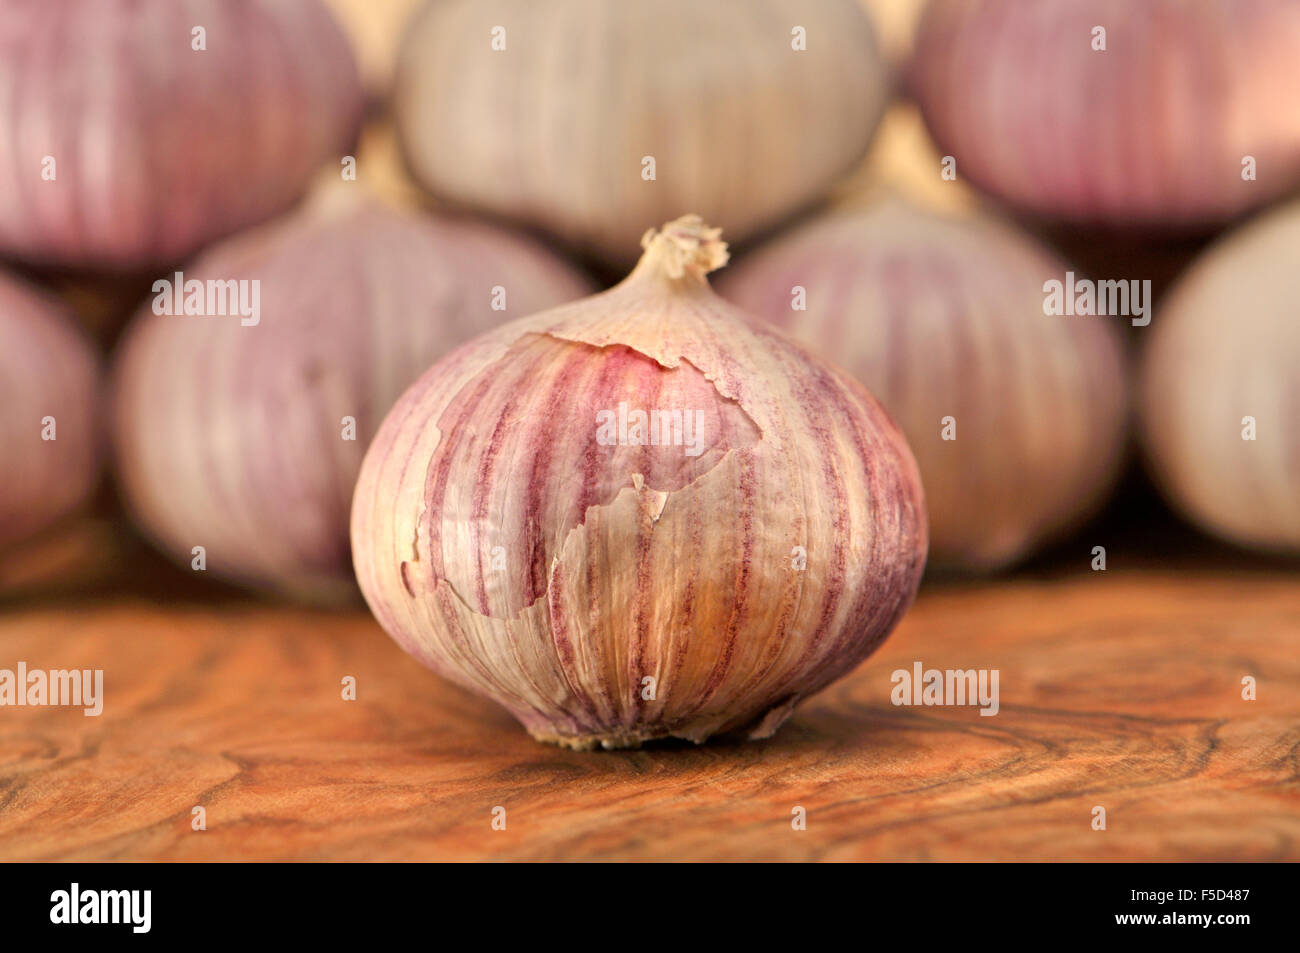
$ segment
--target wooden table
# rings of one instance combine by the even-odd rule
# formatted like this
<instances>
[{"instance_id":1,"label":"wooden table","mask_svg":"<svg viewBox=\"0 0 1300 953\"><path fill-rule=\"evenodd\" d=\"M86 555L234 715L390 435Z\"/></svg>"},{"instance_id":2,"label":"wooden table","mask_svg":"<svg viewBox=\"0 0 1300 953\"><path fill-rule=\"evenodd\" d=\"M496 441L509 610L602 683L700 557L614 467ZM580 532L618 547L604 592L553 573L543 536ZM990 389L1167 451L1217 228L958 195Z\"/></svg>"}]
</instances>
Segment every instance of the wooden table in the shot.
<instances>
[{"instance_id":1,"label":"wooden table","mask_svg":"<svg viewBox=\"0 0 1300 953\"><path fill-rule=\"evenodd\" d=\"M1300 860L1300 584L1294 571L1270 568L1240 571L1112 570L1021 576L996 582L931 584L886 646L851 676L810 701L769 742L658 746L630 752L574 753L536 744L502 711L443 682L400 652L363 610L316 614L229 595L166 605L132 594L9 605L0 612L0 667L103 668L106 700L102 717L62 708L0 708L0 859L314 860L433 859L1023 859ZM929 668L996 668L1000 671L1001 713L983 718L974 708L894 707L890 674L917 661ZM1258 700L1242 700L1242 676L1258 681ZM357 700L342 700L343 677L356 677ZM191 829L195 806L206 811L206 830ZM1092 829L1096 806L1106 809L1107 830ZM791 828L796 807L806 809L806 831ZM491 827L495 807L505 807L506 830Z\"/></svg>"}]
</instances>

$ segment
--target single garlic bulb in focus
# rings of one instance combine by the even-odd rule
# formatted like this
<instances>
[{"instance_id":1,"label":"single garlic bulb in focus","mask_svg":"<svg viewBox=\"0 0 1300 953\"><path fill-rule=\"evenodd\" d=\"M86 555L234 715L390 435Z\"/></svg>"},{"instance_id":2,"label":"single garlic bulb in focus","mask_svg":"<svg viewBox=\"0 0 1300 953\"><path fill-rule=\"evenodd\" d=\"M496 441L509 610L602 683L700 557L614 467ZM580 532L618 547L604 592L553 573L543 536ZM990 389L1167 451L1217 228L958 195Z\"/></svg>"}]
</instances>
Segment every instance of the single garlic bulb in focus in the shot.
<instances>
[{"instance_id":1,"label":"single garlic bulb in focus","mask_svg":"<svg viewBox=\"0 0 1300 953\"><path fill-rule=\"evenodd\" d=\"M958 173L1019 210L1050 218L1134 227L1213 225L1284 194L1300 183L1300 5L1293 0L934 0L924 13L909 82L941 151L954 157Z\"/></svg>"},{"instance_id":2,"label":"single garlic bulb in focus","mask_svg":"<svg viewBox=\"0 0 1300 953\"><path fill-rule=\"evenodd\" d=\"M744 729L753 737L770 736L799 701L851 670L880 644L913 599L926 556L926 528L920 483L906 443L877 403L858 383L715 297L704 275L727 260L718 232L689 215L645 236L645 254L631 276L608 292L508 324L457 349L427 373L396 403L367 453L352 509L352 540L359 583L380 623L401 646L435 671L502 704L538 739L576 748L632 746L669 735L701 742L713 734Z\"/></svg>"},{"instance_id":3,"label":"single garlic bulb in focus","mask_svg":"<svg viewBox=\"0 0 1300 953\"><path fill-rule=\"evenodd\" d=\"M99 421L100 374L98 362L87 339L53 299L0 272L0 461L0 549L24 540L52 524L86 500L95 485L101 456Z\"/></svg>"},{"instance_id":4,"label":"single garlic bulb in focus","mask_svg":"<svg viewBox=\"0 0 1300 953\"><path fill-rule=\"evenodd\" d=\"M1125 369L1114 317L1050 316L1044 313L1044 281L1065 279L1066 266L1011 229L980 219L948 219L890 199L865 210L824 217L778 239L736 264L719 284L719 293L796 335L816 352L835 358L876 394L905 432L921 468L930 518L932 565L990 571L1007 566L1076 523L1098 504L1116 476L1124 443L1126 408Z\"/></svg>"},{"instance_id":5,"label":"single garlic bulb in focus","mask_svg":"<svg viewBox=\"0 0 1300 953\"><path fill-rule=\"evenodd\" d=\"M741 240L819 198L863 157L886 102L890 80L868 18L856 0L772 0L757 7L749 0L548 0L438 0L416 15L399 60L394 106L405 151L415 178L441 198L538 226L619 267L635 262L646 223L663 221L689 206L711 220L727 222L729 239Z\"/></svg>"},{"instance_id":6,"label":"single garlic bulb in focus","mask_svg":"<svg viewBox=\"0 0 1300 953\"><path fill-rule=\"evenodd\" d=\"M1157 313L1142 368L1140 408L1147 455L1158 482L1179 510L1213 533L1248 547L1300 553L1300 313L1295 292L1297 255L1300 248L1300 203L1293 203L1246 225L1215 244L1186 272Z\"/></svg>"},{"instance_id":7,"label":"single garlic bulb in focus","mask_svg":"<svg viewBox=\"0 0 1300 953\"><path fill-rule=\"evenodd\" d=\"M354 592L348 542L348 508L364 448L384 414L407 386L452 346L509 318L589 293L590 284L570 267L532 242L495 227L472 222L414 217L363 204L333 202L219 245L183 271L182 289L201 281L203 306L226 281L228 303L221 314L159 314L157 294L129 328L114 370L114 438L122 489L139 522L163 548L193 566L193 547L202 546L207 570L241 581L285 590L312 600ZM177 282L168 275L162 305L172 298Z\"/></svg>"},{"instance_id":8,"label":"single garlic bulb in focus","mask_svg":"<svg viewBox=\"0 0 1300 953\"><path fill-rule=\"evenodd\" d=\"M0 222L0 252L31 260L69 265L131 269L183 259L208 242L283 211L303 193L314 169L327 160L337 164L357 131L362 109L361 88L348 42L319 0L47 0L6 4L0 20Z\"/></svg>"}]
</instances>

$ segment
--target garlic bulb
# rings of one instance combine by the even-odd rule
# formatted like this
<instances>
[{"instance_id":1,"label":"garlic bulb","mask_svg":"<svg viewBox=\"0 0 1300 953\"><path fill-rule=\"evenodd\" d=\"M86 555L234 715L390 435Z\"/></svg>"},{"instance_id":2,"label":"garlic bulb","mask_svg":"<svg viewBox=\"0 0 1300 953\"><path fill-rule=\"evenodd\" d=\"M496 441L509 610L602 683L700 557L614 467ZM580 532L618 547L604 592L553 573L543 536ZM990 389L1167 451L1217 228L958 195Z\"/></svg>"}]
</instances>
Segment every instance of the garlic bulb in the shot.
<instances>
[{"instance_id":1,"label":"garlic bulb","mask_svg":"<svg viewBox=\"0 0 1300 953\"><path fill-rule=\"evenodd\" d=\"M1300 3L1284 0L934 0L922 20L910 83L942 152L954 157L958 173L1016 208L1046 217L1129 226L1200 226L1220 222L1287 192L1300 182L1300 109Z\"/></svg>"},{"instance_id":2,"label":"garlic bulb","mask_svg":"<svg viewBox=\"0 0 1300 953\"><path fill-rule=\"evenodd\" d=\"M98 410L100 375L98 362L86 338L55 300L0 272L0 455L0 549L26 539L52 524L86 500L96 483L101 455Z\"/></svg>"},{"instance_id":3,"label":"garlic bulb","mask_svg":"<svg viewBox=\"0 0 1300 953\"><path fill-rule=\"evenodd\" d=\"M635 262L643 228L693 207L710 220L725 221L733 241L750 235L819 198L863 156L884 107L890 82L868 18L855 0L770 0L757 10L750 0L549 0L438 0L418 14L400 54L394 104L406 155L416 179L442 198L541 227L618 267Z\"/></svg>"},{"instance_id":4,"label":"garlic bulb","mask_svg":"<svg viewBox=\"0 0 1300 953\"><path fill-rule=\"evenodd\" d=\"M1211 247L1180 280L1157 313L1142 366L1140 405L1147 456L1157 479L1177 508L1204 528L1244 546L1300 553L1300 317L1295 294L1296 254L1300 244L1300 203L1292 203L1235 231Z\"/></svg>"},{"instance_id":5,"label":"garlic bulb","mask_svg":"<svg viewBox=\"0 0 1300 953\"><path fill-rule=\"evenodd\" d=\"M1125 375L1114 317L1050 316L1044 313L1044 282L1065 277L1067 267L1014 231L987 220L940 217L891 199L867 209L817 219L742 260L719 284L719 292L749 311L772 320L821 354L833 356L878 396L905 433L920 465L930 518L932 565L990 571L1005 567L1074 524L1099 502L1117 473L1124 441Z\"/></svg>"},{"instance_id":6,"label":"garlic bulb","mask_svg":"<svg viewBox=\"0 0 1300 953\"><path fill-rule=\"evenodd\" d=\"M361 588L380 623L401 646L435 671L504 705L537 739L575 748L621 747L669 736L701 742L713 734L744 729L757 738L771 735L799 701L850 670L878 646L911 602L925 563L926 528L920 483L906 443L874 399L858 383L715 297L703 275L727 260L720 234L689 215L645 236L645 254L628 279L605 293L514 322L458 348L427 373L394 406L367 453L352 508L353 555Z\"/></svg>"},{"instance_id":7,"label":"garlic bulb","mask_svg":"<svg viewBox=\"0 0 1300 953\"><path fill-rule=\"evenodd\" d=\"M348 510L364 447L388 408L411 382L452 346L509 318L589 293L587 280L531 242L482 223L412 217L371 205L335 204L228 241L154 286L155 294L128 330L115 367L115 444L122 489L139 522L162 547L195 568L317 600L354 592L348 542Z\"/></svg>"},{"instance_id":8,"label":"garlic bulb","mask_svg":"<svg viewBox=\"0 0 1300 953\"><path fill-rule=\"evenodd\" d=\"M276 214L300 197L314 169L328 158L338 164L360 121L362 98L356 67L346 40L319 0L49 0L43 3L7 3L0 23L0 253L71 266L134 268L182 259L214 239Z\"/></svg>"}]
</instances>

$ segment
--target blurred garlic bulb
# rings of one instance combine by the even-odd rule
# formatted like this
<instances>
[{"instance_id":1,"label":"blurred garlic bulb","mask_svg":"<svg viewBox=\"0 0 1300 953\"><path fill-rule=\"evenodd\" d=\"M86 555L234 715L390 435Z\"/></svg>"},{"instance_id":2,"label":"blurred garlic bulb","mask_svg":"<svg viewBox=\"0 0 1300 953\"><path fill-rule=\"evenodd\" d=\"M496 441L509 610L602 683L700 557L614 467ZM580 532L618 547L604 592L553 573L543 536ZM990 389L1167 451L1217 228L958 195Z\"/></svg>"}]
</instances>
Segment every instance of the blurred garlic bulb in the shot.
<instances>
[{"instance_id":1,"label":"blurred garlic bulb","mask_svg":"<svg viewBox=\"0 0 1300 953\"><path fill-rule=\"evenodd\" d=\"M1179 510L1213 533L1249 547L1300 553L1300 314L1295 289L1297 251L1300 247L1300 204L1293 203L1235 231L1210 248L1180 280L1156 316L1142 368L1141 412L1147 455L1159 483Z\"/></svg>"},{"instance_id":2,"label":"blurred garlic bulb","mask_svg":"<svg viewBox=\"0 0 1300 953\"><path fill-rule=\"evenodd\" d=\"M890 82L868 18L855 0L771 0L758 9L748 0L550 0L438 0L417 15L400 55L394 104L406 155L416 179L442 198L544 228L615 266L635 262L646 223L663 220L693 207L710 220L726 221L730 239L741 240L819 198L864 155L887 98Z\"/></svg>"},{"instance_id":3,"label":"blurred garlic bulb","mask_svg":"<svg viewBox=\"0 0 1300 953\"><path fill-rule=\"evenodd\" d=\"M324 0L336 16L353 46L359 65L363 83L368 95L377 101L384 101L390 96L398 49L403 32L413 13L420 5L420 0Z\"/></svg>"},{"instance_id":4,"label":"blurred garlic bulb","mask_svg":"<svg viewBox=\"0 0 1300 953\"><path fill-rule=\"evenodd\" d=\"M452 346L510 317L587 294L591 286L574 270L531 242L486 224L406 216L377 206L335 203L223 243L153 289L158 292L129 328L114 370L116 455L124 494L140 523L163 548L193 566L200 545L206 568L220 575L316 600L354 592L348 541L348 510L363 451L383 415L407 386ZM176 303L178 288L187 301L193 288L204 314L157 313Z\"/></svg>"},{"instance_id":5,"label":"blurred garlic bulb","mask_svg":"<svg viewBox=\"0 0 1300 953\"><path fill-rule=\"evenodd\" d=\"M703 741L715 733L745 730L758 739L772 734L798 702L852 669L878 646L911 602L923 569L927 536L920 483L906 443L874 399L858 383L715 297L704 275L726 261L726 246L693 215L646 234L644 257L629 277L611 291L508 324L457 349L427 373L396 403L366 455L352 509L353 554L361 588L380 623L403 648L442 675L505 706L538 739L576 748L633 746L663 736Z\"/></svg>"},{"instance_id":6,"label":"blurred garlic bulb","mask_svg":"<svg viewBox=\"0 0 1300 953\"><path fill-rule=\"evenodd\" d=\"M933 0L922 21L910 81L941 151L954 157L957 172L1018 209L1046 217L1129 226L1201 226L1217 223L1287 192L1300 181L1300 3L1283 0Z\"/></svg>"},{"instance_id":7,"label":"blurred garlic bulb","mask_svg":"<svg viewBox=\"0 0 1300 953\"><path fill-rule=\"evenodd\" d=\"M66 265L132 269L182 259L210 241L281 212L301 195L314 169L327 159L337 163L356 132L363 104L357 70L345 38L320 0L48 0L5 4L0 21L0 252L31 260Z\"/></svg>"},{"instance_id":8,"label":"blurred garlic bulb","mask_svg":"<svg viewBox=\"0 0 1300 953\"><path fill-rule=\"evenodd\" d=\"M876 394L904 431L920 465L930 518L932 565L990 571L1009 565L1079 521L1099 502L1116 475L1124 442L1126 408L1124 367L1114 317L1050 316L1044 313L1044 281L1065 278L1066 266L1011 229L980 219L948 219L890 200L865 210L817 219L740 261L719 283L719 292L745 309L771 320L820 353L835 358Z\"/></svg>"},{"instance_id":9,"label":"blurred garlic bulb","mask_svg":"<svg viewBox=\"0 0 1300 953\"><path fill-rule=\"evenodd\" d=\"M0 548L8 547L43 530L86 500L96 483L101 455L99 421L100 370L87 338L53 299L0 272L0 461Z\"/></svg>"}]
</instances>

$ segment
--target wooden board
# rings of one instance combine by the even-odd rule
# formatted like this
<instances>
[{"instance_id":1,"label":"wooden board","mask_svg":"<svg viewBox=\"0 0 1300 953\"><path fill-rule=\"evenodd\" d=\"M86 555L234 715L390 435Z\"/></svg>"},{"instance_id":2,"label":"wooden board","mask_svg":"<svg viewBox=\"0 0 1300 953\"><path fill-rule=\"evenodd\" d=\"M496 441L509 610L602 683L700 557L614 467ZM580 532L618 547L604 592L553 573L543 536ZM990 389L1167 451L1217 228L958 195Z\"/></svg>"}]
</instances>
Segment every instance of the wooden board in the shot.
<instances>
[{"instance_id":1,"label":"wooden board","mask_svg":"<svg viewBox=\"0 0 1300 953\"><path fill-rule=\"evenodd\" d=\"M641 859L1061 859L1300 860L1300 587L1294 574L1272 569L1227 573L1110 570L1103 573L936 586L931 584L885 648L850 677L810 701L768 742L653 747L631 752L572 753L536 744L497 708L446 684L401 653L364 612L313 613L249 601L161 606L132 595L71 605L12 606L0 615L0 667L103 667L107 702L100 718L58 708L0 708L0 858L108 860ZM933 668L998 668L1001 713L982 718L975 709L894 707L889 674L916 661ZM1244 675L1258 679L1258 701L1241 699ZM341 679L356 677L358 700L342 700ZM207 830L191 830L193 807L205 807ZM1092 830L1093 807L1106 808L1107 830ZM806 809L807 830L791 829L794 808ZM506 830L492 830L492 810L506 809Z\"/></svg>"}]
</instances>

